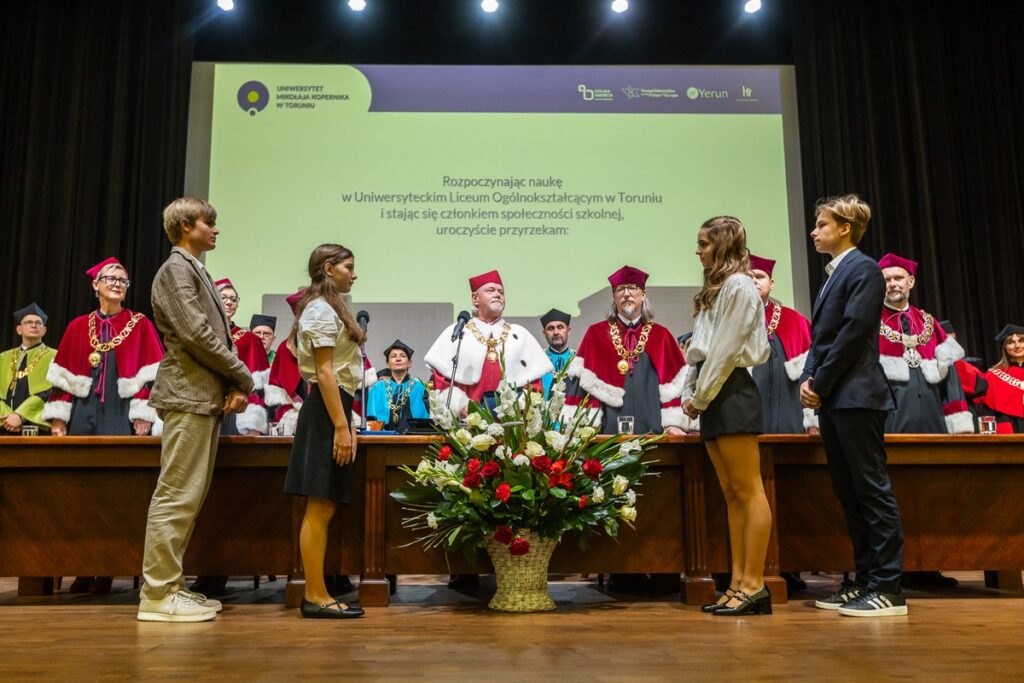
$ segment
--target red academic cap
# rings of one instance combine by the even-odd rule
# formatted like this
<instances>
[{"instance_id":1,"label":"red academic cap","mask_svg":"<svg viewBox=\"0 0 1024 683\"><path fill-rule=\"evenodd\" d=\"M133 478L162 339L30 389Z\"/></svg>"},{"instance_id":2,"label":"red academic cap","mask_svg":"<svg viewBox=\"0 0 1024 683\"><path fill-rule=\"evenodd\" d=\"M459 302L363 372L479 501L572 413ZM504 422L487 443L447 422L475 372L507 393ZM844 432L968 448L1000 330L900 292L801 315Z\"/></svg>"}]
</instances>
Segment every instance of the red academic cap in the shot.
<instances>
[{"instance_id":1,"label":"red academic cap","mask_svg":"<svg viewBox=\"0 0 1024 683\"><path fill-rule=\"evenodd\" d=\"M285 298L286 303L289 305L294 315L295 314L296 306L298 302L305 293L308 288L300 288L299 290Z\"/></svg>"},{"instance_id":2,"label":"red academic cap","mask_svg":"<svg viewBox=\"0 0 1024 683\"><path fill-rule=\"evenodd\" d=\"M215 281L214 283L218 291L218 292L224 288L227 287L238 290L228 278L224 278Z\"/></svg>"},{"instance_id":3,"label":"red academic cap","mask_svg":"<svg viewBox=\"0 0 1024 683\"><path fill-rule=\"evenodd\" d=\"M614 272L607 278L614 290L621 285L630 284L638 285L641 289L645 289L646 283L649 276L647 273L639 269L627 265Z\"/></svg>"},{"instance_id":4,"label":"red academic cap","mask_svg":"<svg viewBox=\"0 0 1024 683\"><path fill-rule=\"evenodd\" d=\"M887 253L879 260L879 267L882 269L893 267L899 267L904 269L912 276L916 276L916 271L918 267L918 263L891 253Z\"/></svg>"},{"instance_id":5,"label":"red academic cap","mask_svg":"<svg viewBox=\"0 0 1024 683\"><path fill-rule=\"evenodd\" d=\"M111 256L85 271L91 282L95 282L102 273L103 271L112 266L117 266L123 269L127 275L127 270L115 257Z\"/></svg>"},{"instance_id":6,"label":"red academic cap","mask_svg":"<svg viewBox=\"0 0 1024 683\"><path fill-rule=\"evenodd\" d=\"M494 270L478 275L469 279L469 284L471 293L476 291L485 285L493 283L504 286L499 273L495 270Z\"/></svg>"},{"instance_id":7,"label":"red academic cap","mask_svg":"<svg viewBox=\"0 0 1024 683\"><path fill-rule=\"evenodd\" d=\"M773 270L776 263L776 260L760 257L750 253L749 257L750 269L764 271L771 278L773 274Z\"/></svg>"}]
</instances>

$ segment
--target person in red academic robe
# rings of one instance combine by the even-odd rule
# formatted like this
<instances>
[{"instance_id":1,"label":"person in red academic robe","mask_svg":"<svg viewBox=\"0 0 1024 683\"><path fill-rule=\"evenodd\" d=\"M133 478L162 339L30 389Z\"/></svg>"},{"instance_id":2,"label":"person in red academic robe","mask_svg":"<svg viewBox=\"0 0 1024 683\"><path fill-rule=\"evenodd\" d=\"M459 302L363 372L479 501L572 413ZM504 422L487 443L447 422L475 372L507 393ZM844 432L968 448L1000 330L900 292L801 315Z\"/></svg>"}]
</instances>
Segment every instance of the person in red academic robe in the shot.
<instances>
[{"instance_id":1,"label":"person in red academic robe","mask_svg":"<svg viewBox=\"0 0 1024 683\"><path fill-rule=\"evenodd\" d=\"M982 358L973 356L966 356L953 364L962 388L967 399L968 407L976 423L980 414L981 404L981 399L987 390L987 382L985 378L985 372ZM947 320L939 323L943 331L951 338L957 339L955 328L951 322Z\"/></svg>"},{"instance_id":2,"label":"person in red academic robe","mask_svg":"<svg viewBox=\"0 0 1024 683\"><path fill-rule=\"evenodd\" d=\"M600 425L601 433L617 433L619 416L632 416L634 433L663 432L683 434L690 424L681 407L681 396L684 388L685 362L679 343L667 328L655 323L645 290L648 274L632 266L624 266L608 277L612 295L612 306L607 319L591 325L586 331L566 374L578 379L578 389L567 397L562 419L563 425L570 421L585 395L589 394L586 408L596 412L591 414L594 424Z\"/></svg>"},{"instance_id":3,"label":"person in red academic robe","mask_svg":"<svg viewBox=\"0 0 1024 683\"><path fill-rule=\"evenodd\" d=\"M240 300L239 294L229 278L214 281L231 326L230 330L236 353L246 366L255 381L253 391L248 398L248 405L242 413L226 415L221 428L221 435L265 435L268 431L264 394L270 371L270 364L262 340L250 331L235 324L233 318L237 311Z\"/></svg>"},{"instance_id":4,"label":"person in red academic robe","mask_svg":"<svg viewBox=\"0 0 1024 683\"><path fill-rule=\"evenodd\" d=\"M51 435L94 436L147 435L160 423L155 410L148 405L151 386L164 352L155 326L146 316L121 307L130 283L127 269L112 256L88 269L87 274L98 299L98 309L76 318L67 327L46 376L52 387L42 418L51 422ZM109 593L112 578L79 576L71 586L70 592Z\"/></svg>"},{"instance_id":5,"label":"person in red academic robe","mask_svg":"<svg viewBox=\"0 0 1024 683\"><path fill-rule=\"evenodd\" d=\"M984 374L988 388L981 400L985 414L996 417L996 431L1001 434L1024 433L1024 326L1009 324L995 337L1001 348L1001 360Z\"/></svg>"},{"instance_id":6,"label":"person in red academic robe","mask_svg":"<svg viewBox=\"0 0 1024 683\"><path fill-rule=\"evenodd\" d=\"M814 411L801 406L799 392L799 381L811 342L811 323L798 312L771 299L770 294L774 287L773 272L776 261L751 254L749 258L752 277L764 305L765 323L771 356L767 362L752 369L752 374L762 398L765 434L817 433L818 421Z\"/></svg>"}]
</instances>

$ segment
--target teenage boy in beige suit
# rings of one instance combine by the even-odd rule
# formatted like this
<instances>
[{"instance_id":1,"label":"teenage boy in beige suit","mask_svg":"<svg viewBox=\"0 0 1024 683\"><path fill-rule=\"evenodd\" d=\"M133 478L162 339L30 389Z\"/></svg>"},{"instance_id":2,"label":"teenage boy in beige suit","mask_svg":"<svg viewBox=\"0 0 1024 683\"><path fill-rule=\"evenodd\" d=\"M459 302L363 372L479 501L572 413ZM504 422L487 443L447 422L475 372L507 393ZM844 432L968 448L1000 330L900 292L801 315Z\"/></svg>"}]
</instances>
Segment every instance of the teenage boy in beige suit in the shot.
<instances>
[{"instance_id":1,"label":"teenage boy in beige suit","mask_svg":"<svg viewBox=\"0 0 1024 683\"><path fill-rule=\"evenodd\" d=\"M248 394L253 390L253 379L233 349L228 320L210 275L197 257L217 246L216 209L204 200L181 197L164 209L164 228L174 247L155 277L151 293L154 316L167 349L159 368L149 401L164 420L160 476L149 507L143 563L144 584L137 618L142 621L189 622L212 620L221 609L219 602L185 589L182 561L198 514L211 483L222 415L241 412L246 407Z\"/></svg>"}]
</instances>

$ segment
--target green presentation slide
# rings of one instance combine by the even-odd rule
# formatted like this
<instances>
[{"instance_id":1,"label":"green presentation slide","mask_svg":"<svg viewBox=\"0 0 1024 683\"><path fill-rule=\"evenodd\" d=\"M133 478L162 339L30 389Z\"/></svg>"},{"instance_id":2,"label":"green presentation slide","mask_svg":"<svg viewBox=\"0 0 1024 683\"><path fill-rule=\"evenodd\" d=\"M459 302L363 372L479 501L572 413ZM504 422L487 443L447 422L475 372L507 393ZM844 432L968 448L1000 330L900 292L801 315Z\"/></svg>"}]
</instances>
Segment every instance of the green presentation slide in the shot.
<instances>
[{"instance_id":1,"label":"green presentation slide","mask_svg":"<svg viewBox=\"0 0 1024 683\"><path fill-rule=\"evenodd\" d=\"M355 252L358 282L353 293L362 302L447 303L467 307L467 277L498 268L509 293L507 316L532 316L554 307L577 315L580 301L607 286L606 276L625 263L650 272L649 287L699 287L703 274L694 252L697 227L711 215L734 214L747 226L751 252L777 260L775 298L792 306L792 268L782 109L777 69L765 68L627 67L507 67L218 64L214 70L209 151L209 198L219 211L220 240L206 262L215 277L230 277L244 295L238 320L259 311L262 294L290 292L308 281L306 265L310 251L323 241L341 243Z\"/></svg>"}]
</instances>

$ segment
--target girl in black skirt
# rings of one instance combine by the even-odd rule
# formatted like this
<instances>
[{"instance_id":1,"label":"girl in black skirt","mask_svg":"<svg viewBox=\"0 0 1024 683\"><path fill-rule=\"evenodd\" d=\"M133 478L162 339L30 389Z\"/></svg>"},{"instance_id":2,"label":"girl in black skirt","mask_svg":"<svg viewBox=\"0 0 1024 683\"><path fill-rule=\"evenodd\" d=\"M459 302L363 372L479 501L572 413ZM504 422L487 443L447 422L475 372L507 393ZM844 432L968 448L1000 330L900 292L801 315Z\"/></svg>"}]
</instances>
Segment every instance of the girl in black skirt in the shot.
<instances>
[{"instance_id":1,"label":"girl in black skirt","mask_svg":"<svg viewBox=\"0 0 1024 683\"><path fill-rule=\"evenodd\" d=\"M707 220L698 231L696 252L704 269L703 287L695 297L695 329L686 356L690 370L687 375L683 409L692 420L700 416L701 436L715 468L727 504L732 562L732 585L718 601L704 606L704 611L722 616L771 613L771 596L764 582L763 569L771 528L771 514L762 483L757 436L763 427L761 398L748 368L767 362L770 352L763 322L763 307L755 284L750 275L744 228L737 218L722 216Z\"/></svg>"},{"instance_id":2,"label":"girl in black skirt","mask_svg":"<svg viewBox=\"0 0 1024 683\"><path fill-rule=\"evenodd\" d=\"M351 424L352 399L363 373L359 348L365 336L347 308L343 295L350 292L356 278L353 253L337 244L322 244L310 256L308 267L311 283L295 308L296 320L289 338L295 348L300 374L310 384L309 396L300 409L285 485L285 492L308 497L300 534L300 548L305 574L305 594L301 609L302 616L313 618L357 618L364 613L360 607L343 603L331 596L325 585L324 566L328 527L338 503L348 504L351 498L351 468L356 456L357 441L355 429Z\"/></svg>"}]
</instances>

